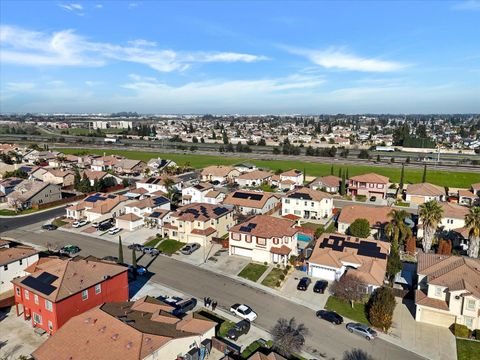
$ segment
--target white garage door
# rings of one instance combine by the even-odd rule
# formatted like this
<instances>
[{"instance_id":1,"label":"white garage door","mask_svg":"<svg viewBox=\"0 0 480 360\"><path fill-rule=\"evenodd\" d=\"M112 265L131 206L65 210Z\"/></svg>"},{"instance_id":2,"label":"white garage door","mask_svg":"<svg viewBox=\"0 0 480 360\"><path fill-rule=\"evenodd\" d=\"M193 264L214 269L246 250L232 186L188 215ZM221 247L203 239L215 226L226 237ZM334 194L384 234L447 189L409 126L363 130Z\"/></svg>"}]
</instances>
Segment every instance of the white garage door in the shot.
<instances>
[{"instance_id":1,"label":"white garage door","mask_svg":"<svg viewBox=\"0 0 480 360\"><path fill-rule=\"evenodd\" d=\"M239 247L232 246L232 254L237 255L248 257L252 257L252 254L253 250Z\"/></svg>"},{"instance_id":2,"label":"white garage door","mask_svg":"<svg viewBox=\"0 0 480 360\"><path fill-rule=\"evenodd\" d=\"M335 279L335 270L333 270L325 268L310 264L309 269L309 275L313 277L322 279L330 281L334 281Z\"/></svg>"},{"instance_id":3,"label":"white garage door","mask_svg":"<svg viewBox=\"0 0 480 360\"><path fill-rule=\"evenodd\" d=\"M421 321L435 325L444 327L448 327L454 323L455 321L455 316L450 315L424 309L422 309L421 312Z\"/></svg>"}]
</instances>

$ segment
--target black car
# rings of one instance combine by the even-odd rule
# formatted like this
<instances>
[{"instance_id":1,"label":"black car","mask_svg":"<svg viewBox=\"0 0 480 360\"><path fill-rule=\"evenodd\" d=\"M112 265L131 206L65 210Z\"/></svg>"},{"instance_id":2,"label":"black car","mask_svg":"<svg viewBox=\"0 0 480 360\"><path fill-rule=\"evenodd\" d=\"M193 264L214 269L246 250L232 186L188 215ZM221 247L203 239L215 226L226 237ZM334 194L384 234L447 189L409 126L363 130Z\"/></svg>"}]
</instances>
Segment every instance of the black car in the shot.
<instances>
[{"instance_id":1,"label":"black car","mask_svg":"<svg viewBox=\"0 0 480 360\"><path fill-rule=\"evenodd\" d=\"M306 291L311 282L311 279L307 277L302 277L304 278L301 278L297 286L297 290Z\"/></svg>"},{"instance_id":2,"label":"black car","mask_svg":"<svg viewBox=\"0 0 480 360\"><path fill-rule=\"evenodd\" d=\"M189 311L194 309L195 308L197 304L197 300L194 298L192 298L179 303L177 303L175 308L172 312L173 315L176 316L182 315Z\"/></svg>"},{"instance_id":3,"label":"black car","mask_svg":"<svg viewBox=\"0 0 480 360\"><path fill-rule=\"evenodd\" d=\"M318 310L316 314L317 317L323 319L332 323L338 325L343 323L343 317L333 311L322 310Z\"/></svg>"},{"instance_id":4,"label":"black car","mask_svg":"<svg viewBox=\"0 0 480 360\"><path fill-rule=\"evenodd\" d=\"M135 249L135 251L143 251L143 245L142 245L136 243L128 245L128 249L133 250L131 249Z\"/></svg>"},{"instance_id":5,"label":"black car","mask_svg":"<svg viewBox=\"0 0 480 360\"><path fill-rule=\"evenodd\" d=\"M113 224L110 222L106 222L108 223L103 223L98 226L98 230L100 231L104 231L108 230L113 227Z\"/></svg>"},{"instance_id":6,"label":"black car","mask_svg":"<svg viewBox=\"0 0 480 360\"><path fill-rule=\"evenodd\" d=\"M42 226L42 229L45 230L52 231L57 229L57 226L52 224L46 224Z\"/></svg>"},{"instance_id":7,"label":"black car","mask_svg":"<svg viewBox=\"0 0 480 360\"><path fill-rule=\"evenodd\" d=\"M240 336L248 333L250 329L250 321L246 320L242 320L239 322L227 332L227 338L233 340L237 340Z\"/></svg>"},{"instance_id":8,"label":"black car","mask_svg":"<svg viewBox=\"0 0 480 360\"><path fill-rule=\"evenodd\" d=\"M322 280L317 280L315 284L313 290L315 293L319 293L323 294L327 288L328 286L328 281Z\"/></svg>"}]
</instances>

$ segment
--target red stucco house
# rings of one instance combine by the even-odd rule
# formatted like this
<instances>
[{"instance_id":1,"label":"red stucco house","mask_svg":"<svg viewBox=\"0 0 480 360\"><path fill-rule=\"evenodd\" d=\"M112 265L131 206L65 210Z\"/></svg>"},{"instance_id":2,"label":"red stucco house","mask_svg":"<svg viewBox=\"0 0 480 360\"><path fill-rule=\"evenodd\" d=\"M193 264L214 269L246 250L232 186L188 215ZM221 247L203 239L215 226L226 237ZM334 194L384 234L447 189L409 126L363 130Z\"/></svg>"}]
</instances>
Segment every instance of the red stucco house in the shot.
<instances>
[{"instance_id":1,"label":"red stucco house","mask_svg":"<svg viewBox=\"0 0 480 360\"><path fill-rule=\"evenodd\" d=\"M33 327L42 329L52 335L71 318L106 302L128 301L128 277L127 268L114 263L102 261L93 257L83 258L79 257L69 258L48 257L40 259L25 270L29 275L13 279L16 312L18 317L23 314L24 319L30 321Z\"/></svg>"}]
</instances>

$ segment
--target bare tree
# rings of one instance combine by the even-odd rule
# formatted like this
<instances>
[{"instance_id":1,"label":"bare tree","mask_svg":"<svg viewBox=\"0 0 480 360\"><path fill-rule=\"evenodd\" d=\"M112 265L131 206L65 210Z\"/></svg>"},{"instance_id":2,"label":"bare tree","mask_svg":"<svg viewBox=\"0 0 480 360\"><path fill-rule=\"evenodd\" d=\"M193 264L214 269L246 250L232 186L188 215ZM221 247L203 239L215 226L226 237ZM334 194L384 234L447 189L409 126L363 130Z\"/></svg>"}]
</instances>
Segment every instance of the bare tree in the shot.
<instances>
[{"instance_id":1,"label":"bare tree","mask_svg":"<svg viewBox=\"0 0 480 360\"><path fill-rule=\"evenodd\" d=\"M346 351L343 356L343 360L374 360L372 356L371 356L366 352L360 349L354 349L350 351Z\"/></svg>"},{"instance_id":2,"label":"bare tree","mask_svg":"<svg viewBox=\"0 0 480 360\"><path fill-rule=\"evenodd\" d=\"M365 296L365 285L355 276L347 272L337 281L333 283L332 290L333 294L337 297L350 302L353 309L354 302L361 301Z\"/></svg>"},{"instance_id":3,"label":"bare tree","mask_svg":"<svg viewBox=\"0 0 480 360\"><path fill-rule=\"evenodd\" d=\"M289 358L291 354L294 353L300 352L303 346L305 341L305 337L308 333L308 329L304 325L303 323L297 324L294 317L289 320L282 318L279 319L276 324L272 330L273 337L274 349L282 355Z\"/></svg>"}]
</instances>

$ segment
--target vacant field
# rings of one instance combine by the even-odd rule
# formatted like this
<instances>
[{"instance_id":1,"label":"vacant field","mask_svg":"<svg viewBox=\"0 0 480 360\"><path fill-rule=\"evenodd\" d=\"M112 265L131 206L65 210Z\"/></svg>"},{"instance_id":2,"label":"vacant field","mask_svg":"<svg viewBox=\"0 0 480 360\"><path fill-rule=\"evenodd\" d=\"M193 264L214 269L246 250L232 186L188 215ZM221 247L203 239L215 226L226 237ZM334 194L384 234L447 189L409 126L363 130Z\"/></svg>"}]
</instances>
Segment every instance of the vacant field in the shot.
<instances>
[{"instance_id":1,"label":"vacant field","mask_svg":"<svg viewBox=\"0 0 480 360\"><path fill-rule=\"evenodd\" d=\"M133 159L147 161L152 158L160 157L170 159L176 162L180 165L188 164L196 168L201 168L211 165L231 165L242 162L248 161L260 167L267 168L274 170L280 169L285 170L297 168L306 172L307 176L321 176L330 174L331 167L330 163L323 163L302 162L286 160L253 160L216 156L195 155L195 153L187 154L175 154L151 152L144 152L127 150L81 149L62 149L57 149L67 154L73 154L81 152L101 155L105 153L108 154L118 154ZM427 181L441 186L458 187L468 188L472 184L480 181L480 175L477 173L463 172L451 172L435 170L427 170ZM352 165L344 166L340 164L336 165L334 169L334 174L337 174L339 169L348 169L350 176L358 175L370 172L374 172L388 177L393 181L398 182L400 179L400 168L395 168L391 167L387 164L383 167L375 167L364 165ZM406 166L405 171L405 183L419 183L422 179L423 169L410 169Z\"/></svg>"}]
</instances>

